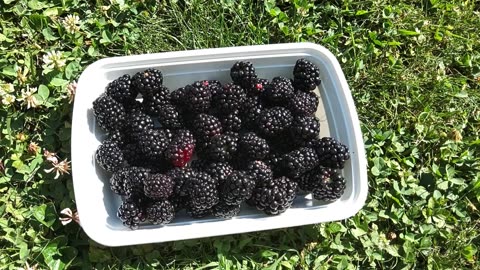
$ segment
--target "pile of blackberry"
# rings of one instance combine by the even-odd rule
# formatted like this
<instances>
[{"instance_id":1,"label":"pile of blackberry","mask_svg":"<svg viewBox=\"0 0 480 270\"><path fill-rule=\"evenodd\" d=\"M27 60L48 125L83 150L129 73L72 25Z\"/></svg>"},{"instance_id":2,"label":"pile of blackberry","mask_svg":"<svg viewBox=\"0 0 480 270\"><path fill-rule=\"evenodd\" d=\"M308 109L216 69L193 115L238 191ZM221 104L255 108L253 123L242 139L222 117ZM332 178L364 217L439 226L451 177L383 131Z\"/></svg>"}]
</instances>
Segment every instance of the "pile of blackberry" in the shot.
<instances>
[{"instance_id":1,"label":"pile of blackberry","mask_svg":"<svg viewBox=\"0 0 480 270\"><path fill-rule=\"evenodd\" d=\"M315 91L320 82L320 70L313 63L305 59L299 59L294 66L292 79L280 76L269 79L259 77L252 63L244 61L234 63L230 72L232 81L222 84L216 80L196 81L178 89L169 89L163 83L163 73L159 70L151 68L132 75L126 74L111 82L104 93L93 102L93 111L98 126L106 132L107 137L95 152L96 163L111 175L109 182L112 191L123 198L117 214L125 226L135 230L142 224L169 224L181 210L194 218L210 216L224 219L235 217L243 207L254 207L268 215L279 215L291 207L298 192L311 193L314 199L329 202L337 200L343 195L346 183L340 172L350 155L347 146L331 137L320 138L320 121L314 116L320 101Z\"/></svg>"}]
</instances>

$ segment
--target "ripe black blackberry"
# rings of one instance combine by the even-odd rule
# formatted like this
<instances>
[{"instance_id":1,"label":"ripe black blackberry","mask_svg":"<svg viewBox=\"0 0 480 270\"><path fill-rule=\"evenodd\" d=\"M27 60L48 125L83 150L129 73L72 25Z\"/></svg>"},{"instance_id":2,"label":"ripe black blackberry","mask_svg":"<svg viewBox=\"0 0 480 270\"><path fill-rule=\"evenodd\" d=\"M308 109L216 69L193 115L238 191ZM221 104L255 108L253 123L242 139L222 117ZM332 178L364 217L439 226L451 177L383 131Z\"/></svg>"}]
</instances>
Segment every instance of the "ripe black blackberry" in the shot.
<instances>
[{"instance_id":1,"label":"ripe black blackberry","mask_svg":"<svg viewBox=\"0 0 480 270\"><path fill-rule=\"evenodd\" d=\"M253 64L247 61L237 61L232 67L230 71L230 75L234 83L243 87L247 87L252 84L257 77Z\"/></svg>"},{"instance_id":2,"label":"ripe black blackberry","mask_svg":"<svg viewBox=\"0 0 480 270\"><path fill-rule=\"evenodd\" d=\"M95 158L98 164L105 170L112 173L118 170L123 167L126 163L125 158L124 160L123 154L119 146L114 142L109 140L105 140L97 149L95 154Z\"/></svg>"},{"instance_id":3,"label":"ripe black blackberry","mask_svg":"<svg viewBox=\"0 0 480 270\"><path fill-rule=\"evenodd\" d=\"M300 144L300 145L315 138L319 137L320 128L320 124L318 118L311 116L299 116L295 117L290 129L292 137L294 141Z\"/></svg>"},{"instance_id":4,"label":"ripe black blackberry","mask_svg":"<svg viewBox=\"0 0 480 270\"><path fill-rule=\"evenodd\" d=\"M287 173L289 177L297 178L306 172L316 167L319 163L319 159L315 150L309 147L304 147L293 151L283 156L283 162Z\"/></svg>"},{"instance_id":5,"label":"ripe black blackberry","mask_svg":"<svg viewBox=\"0 0 480 270\"><path fill-rule=\"evenodd\" d=\"M222 200L225 204L230 205L238 205L249 198L252 194L253 190L255 187L255 182L251 175L244 171L233 171L227 178L222 187L220 187Z\"/></svg>"},{"instance_id":6,"label":"ripe black blackberry","mask_svg":"<svg viewBox=\"0 0 480 270\"><path fill-rule=\"evenodd\" d=\"M144 190L144 184L145 179L149 176L149 170L145 168L139 167L124 167L113 173L110 179L110 187L112 191L119 195L130 197L135 197L143 194Z\"/></svg>"},{"instance_id":7,"label":"ripe black blackberry","mask_svg":"<svg viewBox=\"0 0 480 270\"><path fill-rule=\"evenodd\" d=\"M318 155L320 164L323 166L336 169L343 169L346 161L350 158L350 154L347 146L343 144L335 139L330 137L323 137L323 138L315 140L311 142L312 147L315 149Z\"/></svg>"},{"instance_id":8,"label":"ripe black blackberry","mask_svg":"<svg viewBox=\"0 0 480 270\"><path fill-rule=\"evenodd\" d=\"M263 183L263 184L254 189L250 204L252 202L258 210L264 211L267 215L276 215L280 214L284 212L289 208L290 208L296 196L297 187L297 183L286 177L282 176L282 177L272 179Z\"/></svg>"},{"instance_id":9,"label":"ripe black blackberry","mask_svg":"<svg viewBox=\"0 0 480 270\"><path fill-rule=\"evenodd\" d=\"M175 214L175 210L173 205L170 201L166 200L161 200L163 201L158 201L153 203L146 207L146 211L147 220L153 223L154 224L167 224L171 222L174 218Z\"/></svg>"},{"instance_id":10,"label":"ripe black blackberry","mask_svg":"<svg viewBox=\"0 0 480 270\"><path fill-rule=\"evenodd\" d=\"M313 188L312 192L314 199L330 202L336 201L338 199L342 196L344 192L346 187L346 183L344 177L343 177L335 171L329 168L323 168L316 173L311 175L310 182L313 183L314 188Z\"/></svg>"},{"instance_id":11,"label":"ripe black blackberry","mask_svg":"<svg viewBox=\"0 0 480 270\"><path fill-rule=\"evenodd\" d=\"M137 136L138 144L140 151L144 154L146 158L154 160L161 159L165 150L166 150L172 139L173 135L170 130L153 130L149 129L144 131Z\"/></svg>"},{"instance_id":12,"label":"ripe black blackberry","mask_svg":"<svg viewBox=\"0 0 480 270\"><path fill-rule=\"evenodd\" d=\"M262 99L270 106L286 106L291 98L293 97L294 93L294 89L292 85L290 80L284 77L275 77L270 84L266 85L264 90L261 94Z\"/></svg>"},{"instance_id":13,"label":"ripe black blackberry","mask_svg":"<svg viewBox=\"0 0 480 270\"><path fill-rule=\"evenodd\" d=\"M311 62L303 58L296 61L293 73L294 77L294 87L299 90L308 92L314 90L321 83L320 74L320 70L316 65Z\"/></svg>"},{"instance_id":14,"label":"ripe black blackberry","mask_svg":"<svg viewBox=\"0 0 480 270\"><path fill-rule=\"evenodd\" d=\"M200 141L204 140L208 140L213 137L222 133L223 129L220 120L216 117L212 115L204 114L199 114L193 121L193 130L197 140Z\"/></svg>"},{"instance_id":15,"label":"ripe black blackberry","mask_svg":"<svg viewBox=\"0 0 480 270\"><path fill-rule=\"evenodd\" d=\"M129 114L127 118L125 132L127 136L131 138L135 138L147 130L151 130L154 129L154 123L151 117L143 112L141 111L136 111Z\"/></svg>"},{"instance_id":16,"label":"ripe black blackberry","mask_svg":"<svg viewBox=\"0 0 480 270\"><path fill-rule=\"evenodd\" d=\"M163 86L160 86L160 87L144 95L142 104L143 104L145 112L150 115L153 116L159 116L161 108L166 105L170 104L170 95L171 95L170 91L167 87Z\"/></svg>"},{"instance_id":17,"label":"ripe black blackberry","mask_svg":"<svg viewBox=\"0 0 480 270\"><path fill-rule=\"evenodd\" d=\"M192 84L185 86L185 105L186 103L185 109L193 113L203 113L208 111L211 107L212 95L210 89L202 84L201 82L196 82Z\"/></svg>"},{"instance_id":18,"label":"ripe black blackberry","mask_svg":"<svg viewBox=\"0 0 480 270\"><path fill-rule=\"evenodd\" d=\"M170 97L170 102L174 105L178 106L180 108L184 106L185 105L186 93L185 87L181 87L171 92Z\"/></svg>"},{"instance_id":19,"label":"ripe black blackberry","mask_svg":"<svg viewBox=\"0 0 480 270\"><path fill-rule=\"evenodd\" d=\"M149 94L158 89L162 86L163 81L163 77L162 72L154 68L150 68L143 71L136 73L132 78L132 85L136 91L140 92L144 96Z\"/></svg>"},{"instance_id":20,"label":"ripe black blackberry","mask_svg":"<svg viewBox=\"0 0 480 270\"><path fill-rule=\"evenodd\" d=\"M174 105L173 105L168 104L163 106L158 109L158 119L160 123L163 128L174 129L172 130L183 128L183 121L182 117L180 113Z\"/></svg>"},{"instance_id":21,"label":"ripe black blackberry","mask_svg":"<svg viewBox=\"0 0 480 270\"><path fill-rule=\"evenodd\" d=\"M240 113L237 109L223 116L219 117L222 124L223 130L228 131L238 132L241 130L242 126L242 121L240 117Z\"/></svg>"},{"instance_id":22,"label":"ripe black blackberry","mask_svg":"<svg viewBox=\"0 0 480 270\"><path fill-rule=\"evenodd\" d=\"M194 172L187 182L187 188L189 199L189 206L194 210L204 210L209 209L219 202L219 196L215 179L208 174L204 172L198 171L194 171Z\"/></svg>"},{"instance_id":23,"label":"ripe black blackberry","mask_svg":"<svg viewBox=\"0 0 480 270\"><path fill-rule=\"evenodd\" d=\"M144 209L136 202L132 200L127 200L121 204L117 212L117 217L121 219L124 225L132 229L137 229L139 224L145 221L146 219L146 215Z\"/></svg>"},{"instance_id":24,"label":"ripe black blackberry","mask_svg":"<svg viewBox=\"0 0 480 270\"><path fill-rule=\"evenodd\" d=\"M214 108L219 111L223 113L229 113L235 110L238 110L242 108L247 96L245 90L239 86L231 83L229 83L224 85L221 91L215 96L214 103Z\"/></svg>"},{"instance_id":25,"label":"ripe black blackberry","mask_svg":"<svg viewBox=\"0 0 480 270\"><path fill-rule=\"evenodd\" d=\"M205 159L210 161L225 162L231 160L237 153L239 136L237 132L232 134L221 134L211 138L210 142L206 148L200 156Z\"/></svg>"},{"instance_id":26,"label":"ripe black blackberry","mask_svg":"<svg viewBox=\"0 0 480 270\"><path fill-rule=\"evenodd\" d=\"M263 182L270 181L273 177L273 172L269 165L262 161L256 160L257 161L252 161L247 164L247 168L246 170L249 175L251 175L257 185L261 185Z\"/></svg>"},{"instance_id":27,"label":"ripe black blackberry","mask_svg":"<svg viewBox=\"0 0 480 270\"><path fill-rule=\"evenodd\" d=\"M93 111L97 124L103 129L108 132L122 129L125 123L126 115L125 109L122 104L118 102L109 96L103 95L96 99L93 103Z\"/></svg>"},{"instance_id":28,"label":"ripe black blackberry","mask_svg":"<svg viewBox=\"0 0 480 270\"><path fill-rule=\"evenodd\" d=\"M232 166L227 163L223 162L205 162L205 163L201 165L201 170L207 173L213 177L217 183L218 186L222 185L228 177L234 170Z\"/></svg>"},{"instance_id":29,"label":"ripe black blackberry","mask_svg":"<svg viewBox=\"0 0 480 270\"><path fill-rule=\"evenodd\" d=\"M177 167L165 173L173 180L174 184L173 194L172 196L173 198L178 197L184 197L188 195L187 184L188 179L190 179L194 173L194 171L190 168L181 168Z\"/></svg>"},{"instance_id":30,"label":"ripe black blackberry","mask_svg":"<svg viewBox=\"0 0 480 270\"><path fill-rule=\"evenodd\" d=\"M288 107L291 112L296 115L302 115L309 116L314 114L317 110L319 104L319 100L317 96L314 92L309 92L297 91L294 95L289 101Z\"/></svg>"},{"instance_id":31,"label":"ripe black blackberry","mask_svg":"<svg viewBox=\"0 0 480 270\"><path fill-rule=\"evenodd\" d=\"M212 214L214 217L228 219L233 217L237 215L240 211L240 205L228 205L224 203L220 202L219 204L215 205L212 209Z\"/></svg>"},{"instance_id":32,"label":"ripe black blackberry","mask_svg":"<svg viewBox=\"0 0 480 270\"><path fill-rule=\"evenodd\" d=\"M255 131L257 127L256 122L257 124L257 120L263 109L263 104L262 104L259 96L250 96L252 97L247 97L246 102L245 100L243 108L241 111L242 127L244 127L248 130Z\"/></svg>"},{"instance_id":33,"label":"ripe black blackberry","mask_svg":"<svg viewBox=\"0 0 480 270\"><path fill-rule=\"evenodd\" d=\"M168 161L175 167L184 167L192 157L195 147L195 140L193 134L188 130L183 129L176 131L174 137L165 152L165 156Z\"/></svg>"},{"instance_id":34,"label":"ripe black blackberry","mask_svg":"<svg viewBox=\"0 0 480 270\"><path fill-rule=\"evenodd\" d=\"M256 78L249 86L245 88L247 95L252 96L257 96L261 94L265 89L268 84L270 84L270 81L267 79L260 78Z\"/></svg>"},{"instance_id":35,"label":"ripe black blackberry","mask_svg":"<svg viewBox=\"0 0 480 270\"><path fill-rule=\"evenodd\" d=\"M273 137L279 135L283 132L287 130L290 126L293 120L293 116L289 110L283 107L274 107L263 110L257 118L257 123L259 132L264 135L268 137Z\"/></svg>"},{"instance_id":36,"label":"ripe black blackberry","mask_svg":"<svg viewBox=\"0 0 480 270\"><path fill-rule=\"evenodd\" d=\"M258 160L263 159L269 154L270 148L266 140L258 136L252 132L248 132L240 135L239 146L239 150L242 157L249 160Z\"/></svg>"},{"instance_id":37,"label":"ripe black blackberry","mask_svg":"<svg viewBox=\"0 0 480 270\"><path fill-rule=\"evenodd\" d=\"M317 166L317 167L303 174L300 178L296 179L296 181L298 184L299 189L309 193L311 193L315 187L315 181L313 176L319 174L319 171L324 169L323 167L319 166Z\"/></svg>"},{"instance_id":38,"label":"ripe black blackberry","mask_svg":"<svg viewBox=\"0 0 480 270\"><path fill-rule=\"evenodd\" d=\"M171 177L165 174L152 174L144 180L144 194L148 197L156 200L169 198L172 195L174 187L174 182Z\"/></svg>"},{"instance_id":39,"label":"ripe black blackberry","mask_svg":"<svg viewBox=\"0 0 480 270\"><path fill-rule=\"evenodd\" d=\"M133 87L131 87L131 80L130 75L126 74L114 80L107 85L106 94L122 104L133 102L138 94L138 91Z\"/></svg>"}]
</instances>

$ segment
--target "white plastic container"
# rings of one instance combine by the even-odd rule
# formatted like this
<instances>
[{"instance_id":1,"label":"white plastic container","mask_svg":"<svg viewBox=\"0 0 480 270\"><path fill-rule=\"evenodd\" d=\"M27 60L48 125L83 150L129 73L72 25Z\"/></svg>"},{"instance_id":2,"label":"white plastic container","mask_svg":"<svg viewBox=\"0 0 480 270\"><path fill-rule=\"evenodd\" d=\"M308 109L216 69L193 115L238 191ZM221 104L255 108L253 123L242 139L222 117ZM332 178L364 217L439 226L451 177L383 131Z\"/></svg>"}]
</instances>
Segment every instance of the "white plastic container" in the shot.
<instances>
[{"instance_id":1,"label":"white plastic container","mask_svg":"<svg viewBox=\"0 0 480 270\"><path fill-rule=\"evenodd\" d=\"M74 108L72 134L72 169L76 202L82 227L92 240L107 246L118 246L170 241L273 229L345 219L357 213L365 203L368 188L366 162L363 140L356 110L347 82L336 58L324 47L309 43L282 44L238 47L172 52L109 58L100 60L89 66L79 78ZM230 82L229 71L234 62L240 60L247 60L253 63L260 77L271 79L275 76L283 76L292 77L293 66L298 58L306 58L320 67L322 83L318 90L321 100L317 115L321 121L321 135L335 137L348 146L351 154L351 159L346 163L343 174L347 182L347 188L342 198L334 203L326 204L312 199L311 195L297 197L292 207L279 216L269 216L249 207L244 207L238 217L228 220L212 218L192 219L183 214L179 216L171 223L165 226L155 225L143 226L137 230L131 230L123 226L115 214L122 200L109 189L109 177L94 163L94 153L104 136L104 132L96 127L92 109L92 102L102 93L109 82L124 74L132 74L150 67L158 68L164 75L164 84L172 90L197 80L210 79L217 79L223 82Z\"/></svg>"}]
</instances>

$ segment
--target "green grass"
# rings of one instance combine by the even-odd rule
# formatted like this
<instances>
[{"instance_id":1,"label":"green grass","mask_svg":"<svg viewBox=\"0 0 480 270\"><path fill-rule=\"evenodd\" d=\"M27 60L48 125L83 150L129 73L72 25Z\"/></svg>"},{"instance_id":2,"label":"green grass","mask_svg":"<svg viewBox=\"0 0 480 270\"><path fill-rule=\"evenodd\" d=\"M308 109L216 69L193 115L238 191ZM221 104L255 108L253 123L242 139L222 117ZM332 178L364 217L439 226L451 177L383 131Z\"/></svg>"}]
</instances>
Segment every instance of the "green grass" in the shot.
<instances>
[{"instance_id":1,"label":"green grass","mask_svg":"<svg viewBox=\"0 0 480 270\"><path fill-rule=\"evenodd\" d=\"M304 0L266 1L197 0L183 1L121 1L49 0L2 0L0 7L0 82L14 85L13 97L20 98L22 88L37 87L35 108L29 108L20 100L0 108L0 269L16 269L27 264L40 268L129 269L330 269L480 269L478 262L480 219L480 54L480 5L474 1L379 1L320 1L316 5ZM347 220L294 228L168 243L116 248L101 247L90 240L75 222L63 226L58 219L61 210L67 207L75 209L71 176L65 173L55 180L55 173L44 172L53 165L43 157L43 149L57 153L59 160L70 159L70 121L72 105L68 103L67 84L76 79L88 64L102 57L138 53L298 41L310 41L326 46L340 61L352 91L361 122L367 154L369 175L369 194L365 207L355 216ZM45 65L42 57L51 50L61 51L67 65L59 68ZM61 21L69 14L77 14L81 21L80 29L73 34L67 33ZM39 149L27 149L31 142L38 143ZM4 89L1 100L7 103L7 94Z\"/></svg>"}]
</instances>

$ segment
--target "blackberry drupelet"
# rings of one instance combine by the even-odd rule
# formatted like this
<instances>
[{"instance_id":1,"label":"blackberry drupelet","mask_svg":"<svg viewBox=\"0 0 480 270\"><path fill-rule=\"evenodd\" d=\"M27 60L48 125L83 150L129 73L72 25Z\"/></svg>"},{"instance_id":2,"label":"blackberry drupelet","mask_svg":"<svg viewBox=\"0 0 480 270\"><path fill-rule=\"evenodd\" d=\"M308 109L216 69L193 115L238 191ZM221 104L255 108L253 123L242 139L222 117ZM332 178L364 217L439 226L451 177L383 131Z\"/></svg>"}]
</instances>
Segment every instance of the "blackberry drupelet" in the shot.
<instances>
[{"instance_id":1,"label":"blackberry drupelet","mask_svg":"<svg viewBox=\"0 0 480 270\"><path fill-rule=\"evenodd\" d=\"M167 224L171 222L174 218L175 214L175 210L173 205L170 201L166 200L161 200L163 201L158 201L153 203L146 207L146 214L147 220L153 223L154 224Z\"/></svg>"},{"instance_id":2,"label":"blackberry drupelet","mask_svg":"<svg viewBox=\"0 0 480 270\"><path fill-rule=\"evenodd\" d=\"M126 115L125 109L122 104L116 101L111 97L106 95L102 95L96 99L93 103L93 111L96 121L101 128L108 132L122 129L125 123Z\"/></svg>"},{"instance_id":3,"label":"blackberry drupelet","mask_svg":"<svg viewBox=\"0 0 480 270\"><path fill-rule=\"evenodd\" d=\"M289 79L282 77L275 77L270 84L266 85L264 90L261 95L262 99L270 106L286 106L291 98L293 97L294 93L294 89Z\"/></svg>"},{"instance_id":4,"label":"blackberry drupelet","mask_svg":"<svg viewBox=\"0 0 480 270\"><path fill-rule=\"evenodd\" d=\"M247 98L241 111L242 126L251 131L256 130L257 125L256 124L257 120L263 109L263 104L262 104L259 96L252 96Z\"/></svg>"},{"instance_id":5,"label":"blackberry drupelet","mask_svg":"<svg viewBox=\"0 0 480 270\"><path fill-rule=\"evenodd\" d=\"M335 139L330 137L323 137L323 138L315 140L311 143L313 148L315 149L318 155L321 165L327 167L337 169L343 169L346 161L350 158L350 154L347 146L343 144Z\"/></svg>"},{"instance_id":6,"label":"blackberry drupelet","mask_svg":"<svg viewBox=\"0 0 480 270\"><path fill-rule=\"evenodd\" d=\"M95 158L98 164L105 170L112 173L118 170L124 166L126 162L124 158L121 150L118 145L114 142L109 140L105 140L97 149L95 154Z\"/></svg>"},{"instance_id":7,"label":"blackberry drupelet","mask_svg":"<svg viewBox=\"0 0 480 270\"><path fill-rule=\"evenodd\" d=\"M203 113L208 111L211 107L212 95L210 89L202 84L201 82L196 82L192 84L185 86L185 105L186 103L185 109L193 113Z\"/></svg>"},{"instance_id":8,"label":"blackberry drupelet","mask_svg":"<svg viewBox=\"0 0 480 270\"><path fill-rule=\"evenodd\" d=\"M212 214L214 217L228 219L233 217L237 215L240 211L240 205L228 205L224 203L220 202L219 204L215 205L212 209Z\"/></svg>"},{"instance_id":9,"label":"blackberry drupelet","mask_svg":"<svg viewBox=\"0 0 480 270\"><path fill-rule=\"evenodd\" d=\"M187 184L188 179L190 179L194 173L194 171L190 168L180 168L176 167L178 168L174 168L166 173L169 177L171 177L174 183L173 197L184 197L188 195Z\"/></svg>"},{"instance_id":10,"label":"blackberry drupelet","mask_svg":"<svg viewBox=\"0 0 480 270\"><path fill-rule=\"evenodd\" d=\"M314 90L321 82L320 75L320 71L318 67L311 62L305 59L300 59L296 62L293 73L294 77L294 87L299 90L308 92Z\"/></svg>"},{"instance_id":11,"label":"blackberry drupelet","mask_svg":"<svg viewBox=\"0 0 480 270\"><path fill-rule=\"evenodd\" d=\"M316 111L319 104L319 100L317 96L314 92L309 92L297 91L294 95L289 101L288 107L293 114L298 115L302 115L309 116L315 114Z\"/></svg>"},{"instance_id":12,"label":"blackberry drupelet","mask_svg":"<svg viewBox=\"0 0 480 270\"><path fill-rule=\"evenodd\" d=\"M211 208L219 202L219 196L215 179L208 174L204 172L199 171L195 171L189 179L187 183L187 189L190 203L189 204L192 210L206 210Z\"/></svg>"},{"instance_id":13,"label":"blackberry drupelet","mask_svg":"<svg viewBox=\"0 0 480 270\"><path fill-rule=\"evenodd\" d=\"M258 160L263 159L269 154L270 148L266 140L258 136L253 132L248 132L240 135L239 146L239 150L242 158L249 160Z\"/></svg>"},{"instance_id":14,"label":"blackberry drupelet","mask_svg":"<svg viewBox=\"0 0 480 270\"><path fill-rule=\"evenodd\" d=\"M154 68L150 68L143 71L136 73L132 78L132 85L135 90L139 92L144 96L149 94L158 89L162 86L163 81L163 77L162 72Z\"/></svg>"},{"instance_id":15,"label":"blackberry drupelet","mask_svg":"<svg viewBox=\"0 0 480 270\"><path fill-rule=\"evenodd\" d=\"M294 141L301 145L308 141L318 137L320 130L320 124L318 118L311 116L298 116L295 117L290 129L292 137Z\"/></svg>"},{"instance_id":16,"label":"blackberry drupelet","mask_svg":"<svg viewBox=\"0 0 480 270\"><path fill-rule=\"evenodd\" d=\"M173 136L170 130L146 130L137 136L139 149L145 156L146 158L156 160L161 159L165 150L166 150L171 141Z\"/></svg>"},{"instance_id":17,"label":"blackberry drupelet","mask_svg":"<svg viewBox=\"0 0 480 270\"><path fill-rule=\"evenodd\" d=\"M221 191L221 197L223 202L228 205L238 205L249 198L252 194L253 190L255 187L255 182L253 178L247 172L243 171L233 171L227 178L222 187L220 187Z\"/></svg>"},{"instance_id":18,"label":"blackberry drupelet","mask_svg":"<svg viewBox=\"0 0 480 270\"><path fill-rule=\"evenodd\" d=\"M223 113L229 113L235 110L238 110L242 108L247 96L245 90L239 86L231 83L229 83L224 85L221 91L215 96L214 103L214 108L219 111Z\"/></svg>"},{"instance_id":19,"label":"blackberry drupelet","mask_svg":"<svg viewBox=\"0 0 480 270\"><path fill-rule=\"evenodd\" d=\"M283 156L283 161L286 171L287 175L294 178L298 178L299 177L306 172L316 167L319 163L319 159L315 150L309 147L304 147L293 151Z\"/></svg>"},{"instance_id":20,"label":"blackberry drupelet","mask_svg":"<svg viewBox=\"0 0 480 270\"><path fill-rule=\"evenodd\" d=\"M151 117L143 112L141 111L136 111L132 113L127 117L126 126L126 135L132 138L135 138L148 130L153 130L154 128L154 123Z\"/></svg>"},{"instance_id":21,"label":"blackberry drupelet","mask_svg":"<svg viewBox=\"0 0 480 270\"><path fill-rule=\"evenodd\" d=\"M146 219L146 215L144 209L137 203L131 200L127 200L121 204L117 212L117 216L121 219L124 225L132 229L137 229L139 224L145 221Z\"/></svg>"},{"instance_id":22,"label":"blackberry drupelet","mask_svg":"<svg viewBox=\"0 0 480 270\"><path fill-rule=\"evenodd\" d=\"M205 162L205 163L201 165L201 170L207 173L213 177L219 186L223 184L231 173L234 171L233 167L227 163L223 162Z\"/></svg>"},{"instance_id":23,"label":"blackberry drupelet","mask_svg":"<svg viewBox=\"0 0 480 270\"><path fill-rule=\"evenodd\" d=\"M180 108L184 106L185 105L186 93L185 87L181 87L171 92L170 97L170 102L174 105Z\"/></svg>"},{"instance_id":24,"label":"blackberry drupelet","mask_svg":"<svg viewBox=\"0 0 480 270\"><path fill-rule=\"evenodd\" d=\"M173 166L178 167L184 167L192 157L195 147L195 140L193 134L189 130L185 130L181 129L183 130L178 130L175 134L173 139L167 148L165 152L165 157Z\"/></svg>"},{"instance_id":25,"label":"blackberry drupelet","mask_svg":"<svg viewBox=\"0 0 480 270\"><path fill-rule=\"evenodd\" d=\"M236 156L238 148L238 143L239 137L237 132L233 134L221 134L211 138L210 143L206 148L200 156L210 161L225 162L230 160Z\"/></svg>"},{"instance_id":26,"label":"blackberry drupelet","mask_svg":"<svg viewBox=\"0 0 480 270\"><path fill-rule=\"evenodd\" d=\"M272 108L266 109L261 112L257 119L257 123L259 132L264 135L268 137L273 137L279 135L283 132L287 130L290 126L293 120L293 116L289 110L283 107L274 107Z\"/></svg>"},{"instance_id":27,"label":"blackberry drupelet","mask_svg":"<svg viewBox=\"0 0 480 270\"><path fill-rule=\"evenodd\" d=\"M170 91L167 87L163 86L160 86L160 87L148 93L143 96L143 103L144 109L146 113L152 116L159 116L161 108L166 105L170 104L170 95L171 95Z\"/></svg>"},{"instance_id":28,"label":"blackberry drupelet","mask_svg":"<svg viewBox=\"0 0 480 270\"><path fill-rule=\"evenodd\" d=\"M138 91L133 87L131 87L131 80L130 75L126 74L111 82L107 85L106 94L111 97L118 102L123 104L133 102L138 95Z\"/></svg>"},{"instance_id":29,"label":"blackberry drupelet","mask_svg":"<svg viewBox=\"0 0 480 270\"><path fill-rule=\"evenodd\" d=\"M268 84L270 84L270 82L268 79L258 78L252 82L252 84L245 88L247 95L252 96L257 96L261 94L265 89Z\"/></svg>"},{"instance_id":30,"label":"blackberry drupelet","mask_svg":"<svg viewBox=\"0 0 480 270\"><path fill-rule=\"evenodd\" d=\"M158 120L159 120L162 127L162 128L166 128L174 130L177 129L183 128L183 121L182 117L180 113L174 105L166 104L168 105L161 106L158 110Z\"/></svg>"},{"instance_id":31,"label":"blackberry drupelet","mask_svg":"<svg viewBox=\"0 0 480 270\"><path fill-rule=\"evenodd\" d=\"M252 63L245 61L237 61L232 67L230 71L230 75L234 83L243 87L247 87L253 83L257 77L257 75L255 71L255 69Z\"/></svg>"},{"instance_id":32,"label":"blackberry drupelet","mask_svg":"<svg viewBox=\"0 0 480 270\"><path fill-rule=\"evenodd\" d=\"M174 187L174 182L171 177L165 174L151 174L145 179L144 184L144 194L148 197L156 200L169 198L172 195Z\"/></svg>"},{"instance_id":33,"label":"blackberry drupelet","mask_svg":"<svg viewBox=\"0 0 480 270\"><path fill-rule=\"evenodd\" d=\"M250 203L254 204L258 210L264 211L268 215L276 215L280 214L284 212L289 208L290 208L296 195L297 183L293 181L286 177L279 177L265 182L254 190Z\"/></svg>"},{"instance_id":34,"label":"blackberry drupelet","mask_svg":"<svg viewBox=\"0 0 480 270\"><path fill-rule=\"evenodd\" d=\"M213 137L222 133L223 131L222 126L220 120L216 117L211 115L205 114L199 114L193 121L193 131L195 135L197 140L200 141L208 140Z\"/></svg>"},{"instance_id":35,"label":"blackberry drupelet","mask_svg":"<svg viewBox=\"0 0 480 270\"><path fill-rule=\"evenodd\" d=\"M240 112L237 110L235 110L223 116L219 117L222 124L223 130L228 131L238 132L241 130L242 126L242 121L240 117Z\"/></svg>"},{"instance_id":36,"label":"blackberry drupelet","mask_svg":"<svg viewBox=\"0 0 480 270\"><path fill-rule=\"evenodd\" d=\"M318 170L317 174L312 174L311 177L310 182L314 183L314 187L312 192L314 199L330 202L336 201L338 199L342 196L344 192L346 187L346 183L344 178L334 170L327 168L323 168L322 170Z\"/></svg>"},{"instance_id":37,"label":"blackberry drupelet","mask_svg":"<svg viewBox=\"0 0 480 270\"><path fill-rule=\"evenodd\" d=\"M270 181L273 177L273 172L269 165L262 161L256 160L257 161L252 161L247 164L247 168L246 170L248 174L252 177L256 184L256 185L260 185L266 181Z\"/></svg>"}]
</instances>

